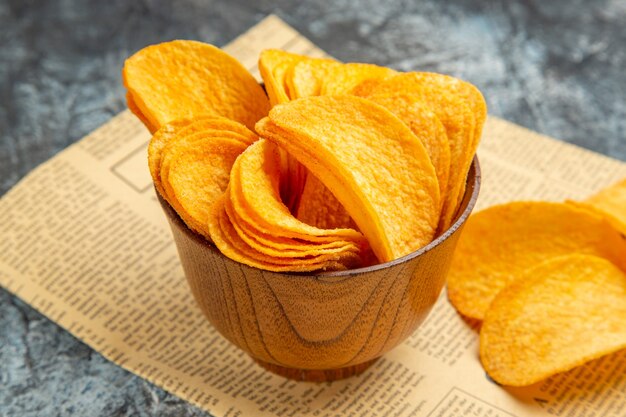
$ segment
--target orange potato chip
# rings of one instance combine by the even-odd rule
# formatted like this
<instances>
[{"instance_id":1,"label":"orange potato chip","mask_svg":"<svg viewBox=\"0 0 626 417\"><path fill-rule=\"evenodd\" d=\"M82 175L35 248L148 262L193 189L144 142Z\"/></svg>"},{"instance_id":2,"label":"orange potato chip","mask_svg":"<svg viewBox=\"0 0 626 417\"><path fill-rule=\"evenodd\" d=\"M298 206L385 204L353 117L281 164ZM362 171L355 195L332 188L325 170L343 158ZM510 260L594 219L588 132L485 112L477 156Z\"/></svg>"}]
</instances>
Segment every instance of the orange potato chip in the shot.
<instances>
[{"instance_id":1,"label":"orange potato chip","mask_svg":"<svg viewBox=\"0 0 626 417\"><path fill-rule=\"evenodd\" d=\"M310 97L275 106L268 117L257 123L256 129L261 136L276 142L296 158L324 183L343 205L366 237L379 260L385 262L405 255L429 243L433 238L439 217L439 190L435 170L422 144L405 124L385 108L365 99L347 95Z\"/></svg>"},{"instance_id":2,"label":"orange potato chip","mask_svg":"<svg viewBox=\"0 0 626 417\"><path fill-rule=\"evenodd\" d=\"M258 66L266 88L272 106L289 101L295 98L294 93L290 88L288 80L292 77L292 70L295 65L303 61L309 61L313 62L320 61L334 62L329 59L313 58L284 51L275 49L268 49L261 52L259 59Z\"/></svg>"},{"instance_id":3,"label":"orange potato chip","mask_svg":"<svg viewBox=\"0 0 626 417\"><path fill-rule=\"evenodd\" d=\"M330 191L318 178L310 173L307 177L297 210L296 214L296 218L310 225L324 229L341 228L348 228L357 229L357 227L346 210Z\"/></svg>"},{"instance_id":4,"label":"orange potato chip","mask_svg":"<svg viewBox=\"0 0 626 417\"><path fill-rule=\"evenodd\" d=\"M322 229L311 226L296 219L281 200L279 193L281 176L279 171L280 167L280 150L272 143L262 139L251 146L238 158L231 171L230 186L230 198L236 212L243 220L265 234L304 240L308 242L327 242L337 240L347 240L359 242L364 239L362 234L352 229Z\"/></svg>"},{"instance_id":5,"label":"orange potato chip","mask_svg":"<svg viewBox=\"0 0 626 417\"><path fill-rule=\"evenodd\" d=\"M230 137L246 144L250 144L258 140L258 136L252 131L242 124L224 117L205 115L192 118L188 123L180 132L181 137L209 130L220 131L219 135L223 137Z\"/></svg>"},{"instance_id":6,"label":"orange potato chip","mask_svg":"<svg viewBox=\"0 0 626 417\"><path fill-rule=\"evenodd\" d=\"M566 204L571 205L580 209L589 211L598 216L603 217L610 223L615 230L626 236L626 220L623 220L617 217L612 213L608 211L600 209L597 205L594 205L584 201L582 202L578 201L566 200Z\"/></svg>"},{"instance_id":7,"label":"orange potato chip","mask_svg":"<svg viewBox=\"0 0 626 417\"><path fill-rule=\"evenodd\" d=\"M148 148L148 162L153 181L157 190L168 202L191 229L210 239L207 224L208 208L225 189L229 179L230 169L235 159L249 144L258 138L255 134L239 123L221 117L211 116L200 116L195 119L181 119L166 124L153 136Z\"/></svg>"},{"instance_id":8,"label":"orange potato chip","mask_svg":"<svg viewBox=\"0 0 626 417\"><path fill-rule=\"evenodd\" d=\"M596 194L588 198L584 202L594 207L602 212L614 226L622 233L626 236L626 178L602 190Z\"/></svg>"},{"instance_id":9,"label":"orange potato chip","mask_svg":"<svg viewBox=\"0 0 626 417\"><path fill-rule=\"evenodd\" d=\"M240 239L244 241L250 247L263 254L278 258L288 258L297 260L299 258L310 258L314 257L320 260L326 260L330 257L336 257L336 255L346 252L351 252L358 253L360 249L358 245L354 242L342 241L338 240L334 242L313 244L309 243L303 243L294 239L284 238L279 240L276 238L255 230L245 223L237 214L229 200L230 196L228 194L224 204L230 222Z\"/></svg>"},{"instance_id":10,"label":"orange potato chip","mask_svg":"<svg viewBox=\"0 0 626 417\"><path fill-rule=\"evenodd\" d=\"M229 137L238 140L246 145L251 143L258 139L258 136L241 124L223 117L202 115L192 119L179 119L166 124L159 129L152 138L148 147L148 162L152 178L158 192L167 200L168 197L163 188L161 179L162 161L162 153L164 148L176 137L184 137L199 133L204 132L204 136Z\"/></svg>"},{"instance_id":11,"label":"orange potato chip","mask_svg":"<svg viewBox=\"0 0 626 417\"><path fill-rule=\"evenodd\" d=\"M389 93L385 94L373 94L366 98L388 109L404 122L424 145L435 168L439 182L440 192L442 196L446 193L450 168L450 147L445 128L438 118L420 98L419 96L408 93Z\"/></svg>"},{"instance_id":12,"label":"orange potato chip","mask_svg":"<svg viewBox=\"0 0 626 417\"><path fill-rule=\"evenodd\" d=\"M371 95L375 94L374 91L383 80L379 79L368 79L361 82L348 91L349 94L351 94L363 97L367 97ZM400 91L396 91L396 93L400 93Z\"/></svg>"},{"instance_id":13,"label":"orange potato chip","mask_svg":"<svg viewBox=\"0 0 626 417\"><path fill-rule=\"evenodd\" d=\"M293 68L299 63L305 61L310 63L321 64L329 62L334 63L333 59L313 58L274 49L261 51L259 62L259 68L267 90L272 106L297 98L296 88L293 82ZM284 177L281 181L281 195L286 205L292 213L296 211L306 178L306 170L293 158L285 153L281 161L285 166L281 171ZM305 81L316 81L311 79Z\"/></svg>"},{"instance_id":14,"label":"orange potato chip","mask_svg":"<svg viewBox=\"0 0 626 417\"><path fill-rule=\"evenodd\" d=\"M254 241L254 238L248 235L239 233L228 215L224 201L225 214L220 221L222 231L233 245L240 251L250 258L278 266L282 266L317 265L316 269L326 269L323 264L331 262L334 263L349 258L357 257L358 247L354 246L340 250L322 252L314 250L300 251L293 251L289 250L284 252L276 251L274 255L263 252L271 249L270 247L266 247ZM292 252L292 255L286 255L285 252ZM247 244L252 241L253 245Z\"/></svg>"},{"instance_id":15,"label":"orange potato chip","mask_svg":"<svg viewBox=\"0 0 626 417\"><path fill-rule=\"evenodd\" d=\"M239 145L241 149L240 153L251 143L245 138L241 137L238 133L217 129L212 129L202 126L203 130L189 129L198 123L195 122L190 125L183 127L176 136L165 147L162 152L162 158L160 162L160 175L162 179L168 177L170 169L171 163L176 158L171 155L178 155L183 153L187 150L192 150L197 147L208 146L203 144L214 139L218 139L227 141L231 141ZM169 194L166 186L167 182L162 180L167 194L174 198L170 191ZM226 187L221 187L222 193ZM206 163L212 163L208 159Z\"/></svg>"},{"instance_id":16,"label":"orange potato chip","mask_svg":"<svg viewBox=\"0 0 626 417\"><path fill-rule=\"evenodd\" d=\"M441 195L445 190L450 167L450 151L446 133L444 127L438 119L425 105L420 102L418 97L405 94L381 94L367 97L372 101L385 107L401 119L423 143L436 169ZM345 227L355 228L354 223L345 209L325 186L314 176L308 176L298 206L296 217L303 222L322 228Z\"/></svg>"},{"instance_id":17,"label":"orange potato chip","mask_svg":"<svg viewBox=\"0 0 626 417\"><path fill-rule=\"evenodd\" d=\"M373 64L359 63L347 63L328 67L326 72L321 74L323 81L320 94L325 95L333 95L346 94L356 86L365 81L370 80L382 80L387 79L397 74L397 72L389 68L378 66Z\"/></svg>"},{"instance_id":18,"label":"orange potato chip","mask_svg":"<svg viewBox=\"0 0 626 417\"><path fill-rule=\"evenodd\" d=\"M123 70L123 81L136 106L154 129L174 120L209 113L232 119L252 128L257 120L266 115L269 109L269 102L262 88L247 70L234 58L212 45L194 41L176 40L146 47L126 60Z\"/></svg>"},{"instance_id":19,"label":"orange potato chip","mask_svg":"<svg viewBox=\"0 0 626 417\"><path fill-rule=\"evenodd\" d=\"M311 225L324 229L337 228L350 228L359 230L357 226L343 206L320 180L310 173L306 178L306 182L301 196L296 215L299 220ZM361 244L360 256L361 262L360 266L368 266L379 263L369 244L366 241Z\"/></svg>"},{"instance_id":20,"label":"orange potato chip","mask_svg":"<svg viewBox=\"0 0 626 417\"><path fill-rule=\"evenodd\" d=\"M174 141L167 146L164 155L163 167L169 160L169 170L164 174L161 170L161 177L168 200L188 226L206 237L209 237L208 224L208 215L210 207L225 191L229 180L230 170L236 158L246 149L246 145L231 139L215 137L205 137L194 142L187 142L183 140Z\"/></svg>"},{"instance_id":21,"label":"orange potato chip","mask_svg":"<svg viewBox=\"0 0 626 417\"><path fill-rule=\"evenodd\" d=\"M591 212L567 204L543 202L515 202L488 208L471 216L466 223L456 248L448 278L448 297L459 312L471 318L482 319L489 305L498 292L504 288L525 269L551 258L576 253L591 254L608 259L626 271L626 240L604 218Z\"/></svg>"},{"instance_id":22,"label":"orange potato chip","mask_svg":"<svg viewBox=\"0 0 626 417\"><path fill-rule=\"evenodd\" d=\"M358 259L358 255L350 251L334 257L335 259L321 260L315 257L308 259L300 259L276 258L260 253L245 243L238 235L230 221L225 209L225 196L221 196L212 207L210 211L208 225L213 242L223 254L232 259L250 266L270 271L285 272L305 272L321 270L342 270L347 268L346 264L350 265Z\"/></svg>"},{"instance_id":23,"label":"orange potato chip","mask_svg":"<svg viewBox=\"0 0 626 417\"><path fill-rule=\"evenodd\" d=\"M354 88L352 92L365 98L375 94L387 94L408 93L419 96L423 101L427 103L445 127L450 147L450 158L451 162L447 190L444 196L443 208L439 230L445 231L451 224L464 194L466 177L480 139L484 122L486 118L486 105L481 93L472 85L456 78L440 74L411 72L400 74L377 83L369 82Z\"/></svg>"},{"instance_id":24,"label":"orange potato chip","mask_svg":"<svg viewBox=\"0 0 626 417\"><path fill-rule=\"evenodd\" d=\"M160 195L166 198L165 191L163 187L160 174L161 168L162 151L169 142L180 132L181 128L189 124L191 120L185 119L181 119L163 125L152 137L148 147L148 162L149 168L155 187Z\"/></svg>"},{"instance_id":25,"label":"orange potato chip","mask_svg":"<svg viewBox=\"0 0 626 417\"><path fill-rule=\"evenodd\" d=\"M343 240L330 240L327 242L309 242L297 239L289 238L267 234L255 229L253 225L248 224L236 211L230 199L230 190L227 190L228 196L224 203L226 212L233 226L242 239L251 246L261 252L280 257L286 255L281 255L270 253L269 251L293 252L295 257L305 255L317 255L325 253L333 253L351 250L356 252L360 250L358 242ZM251 238L255 242L250 242Z\"/></svg>"},{"instance_id":26,"label":"orange potato chip","mask_svg":"<svg viewBox=\"0 0 626 417\"><path fill-rule=\"evenodd\" d=\"M270 102L270 106L289 101L290 99L284 83L285 74L290 65L302 59L306 59L303 56L276 49L268 49L262 51L259 57L258 64L259 71L263 80Z\"/></svg>"},{"instance_id":27,"label":"orange potato chip","mask_svg":"<svg viewBox=\"0 0 626 417\"><path fill-rule=\"evenodd\" d=\"M526 271L496 296L487 311L480 333L480 357L485 369L494 380L504 385L523 386L532 384L557 373L566 371L607 354L626 348L626 274L608 261L591 255L575 254L568 256L554 258Z\"/></svg>"},{"instance_id":28,"label":"orange potato chip","mask_svg":"<svg viewBox=\"0 0 626 417\"><path fill-rule=\"evenodd\" d=\"M302 61L293 66L291 78L295 90L292 99L306 97L321 95L335 95L346 94L351 91L354 87L365 81L374 79L379 80L388 78L396 74L394 70L372 64L358 63L342 63L330 60L316 59L311 59Z\"/></svg>"},{"instance_id":29,"label":"orange potato chip","mask_svg":"<svg viewBox=\"0 0 626 417\"><path fill-rule=\"evenodd\" d=\"M341 65L341 63L333 61L318 62L314 61L302 61L292 67L290 73L290 80L289 82L292 87L292 99L321 95L322 80L319 75L324 73L326 71L326 67L330 66Z\"/></svg>"},{"instance_id":30,"label":"orange potato chip","mask_svg":"<svg viewBox=\"0 0 626 417\"><path fill-rule=\"evenodd\" d=\"M150 122L137 106L131 94L127 92L126 97L127 106L131 112L139 119L150 132L153 135L158 129L150 123Z\"/></svg>"}]
</instances>

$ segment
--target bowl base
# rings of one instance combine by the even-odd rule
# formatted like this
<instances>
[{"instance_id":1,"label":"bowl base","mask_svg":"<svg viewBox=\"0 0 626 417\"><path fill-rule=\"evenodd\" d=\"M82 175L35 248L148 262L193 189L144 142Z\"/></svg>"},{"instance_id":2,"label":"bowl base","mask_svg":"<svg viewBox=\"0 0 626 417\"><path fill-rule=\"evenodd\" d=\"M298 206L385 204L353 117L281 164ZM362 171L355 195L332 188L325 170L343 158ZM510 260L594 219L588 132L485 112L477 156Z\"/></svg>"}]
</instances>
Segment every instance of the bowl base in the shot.
<instances>
[{"instance_id":1,"label":"bowl base","mask_svg":"<svg viewBox=\"0 0 626 417\"><path fill-rule=\"evenodd\" d=\"M271 372L287 378L300 381L319 382L324 382L338 380L350 377L362 373L378 360L378 358L362 363L342 368L322 370L289 368L266 362L256 359L254 359L257 363L267 370Z\"/></svg>"}]
</instances>

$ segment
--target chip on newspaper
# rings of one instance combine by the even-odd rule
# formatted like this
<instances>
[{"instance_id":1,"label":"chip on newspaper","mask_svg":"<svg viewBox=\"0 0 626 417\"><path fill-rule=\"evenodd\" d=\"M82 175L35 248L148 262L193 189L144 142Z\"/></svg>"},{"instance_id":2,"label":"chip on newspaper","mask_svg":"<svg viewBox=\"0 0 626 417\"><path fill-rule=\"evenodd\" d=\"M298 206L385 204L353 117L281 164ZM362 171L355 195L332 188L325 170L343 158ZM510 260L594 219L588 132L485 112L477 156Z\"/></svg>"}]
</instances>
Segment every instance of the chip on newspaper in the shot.
<instances>
[{"instance_id":1,"label":"chip on newspaper","mask_svg":"<svg viewBox=\"0 0 626 417\"><path fill-rule=\"evenodd\" d=\"M487 312L480 333L480 356L485 368L493 379L503 384L517 386L530 385L556 373L566 371L598 357L626 348L626 274L609 261L593 255L573 254L565 256L553 258L525 271L510 285L497 294Z\"/></svg>"},{"instance_id":2,"label":"chip on newspaper","mask_svg":"<svg viewBox=\"0 0 626 417\"><path fill-rule=\"evenodd\" d=\"M224 255L247 265L273 271L309 272L351 269L394 260L424 247L453 224L463 196L468 171L478 143L486 113L484 98L473 85L455 78L433 73L402 73L372 64L339 62L331 59L313 58L277 50L264 50L258 62L267 94L238 61L214 46L194 41L179 40L146 47L127 59L123 71L128 107L154 134L149 146L149 165L155 188L191 229L213 242Z\"/></svg>"},{"instance_id":3,"label":"chip on newspaper","mask_svg":"<svg viewBox=\"0 0 626 417\"><path fill-rule=\"evenodd\" d=\"M596 358L626 348L626 238L623 232L626 216L623 181L601 191L583 202L515 202L492 207L471 216L457 247L448 280L448 295L451 302L463 315L484 321L480 329L480 357L486 371L498 383L515 386L529 385L560 372L566 371Z\"/></svg>"}]
</instances>

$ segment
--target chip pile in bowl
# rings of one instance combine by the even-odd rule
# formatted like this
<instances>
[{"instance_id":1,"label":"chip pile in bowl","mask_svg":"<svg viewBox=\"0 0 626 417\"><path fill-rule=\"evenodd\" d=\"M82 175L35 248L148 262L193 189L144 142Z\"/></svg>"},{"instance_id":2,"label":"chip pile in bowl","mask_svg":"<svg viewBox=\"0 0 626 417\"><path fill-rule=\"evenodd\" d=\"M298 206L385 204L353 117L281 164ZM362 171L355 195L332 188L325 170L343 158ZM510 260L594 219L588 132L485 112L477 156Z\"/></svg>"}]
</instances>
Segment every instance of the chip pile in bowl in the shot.
<instances>
[{"instance_id":1,"label":"chip pile in bowl","mask_svg":"<svg viewBox=\"0 0 626 417\"><path fill-rule=\"evenodd\" d=\"M516 202L492 207L470 216L459 240L448 278L448 295L451 302L463 316L483 321L480 331L480 357L485 369L494 380L504 385L519 386L530 385L557 373L565 371L604 355L626 348L626 179L581 202Z\"/></svg>"},{"instance_id":2,"label":"chip pile in bowl","mask_svg":"<svg viewBox=\"0 0 626 417\"><path fill-rule=\"evenodd\" d=\"M243 264L267 270L296 272L345 270L390 261L422 248L451 226L464 194L467 175L477 147L486 115L486 104L480 92L473 85L449 76L432 73L401 73L380 66L307 57L276 50L263 51L258 62L265 90L238 61L214 46L199 42L179 40L145 47L125 61L123 77L129 108L153 134L149 147L149 166L156 190L173 207L187 226L215 244L223 254Z\"/></svg>"}]
</instances>

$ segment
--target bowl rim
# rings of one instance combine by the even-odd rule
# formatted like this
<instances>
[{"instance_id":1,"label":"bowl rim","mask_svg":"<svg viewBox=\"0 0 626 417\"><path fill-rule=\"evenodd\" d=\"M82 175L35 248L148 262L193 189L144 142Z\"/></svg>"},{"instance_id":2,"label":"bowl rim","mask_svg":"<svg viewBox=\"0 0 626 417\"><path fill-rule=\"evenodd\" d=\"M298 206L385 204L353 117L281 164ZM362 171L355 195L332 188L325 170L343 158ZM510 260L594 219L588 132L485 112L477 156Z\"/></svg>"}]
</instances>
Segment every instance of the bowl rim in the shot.
<instances>
[{"instance_id":1,"label":"bowl rim","mask_svg":"<svg viewBox=\"0 0 626 417\"><path fill-rule=\"evenodd\" d=\"M467 197L467 191L471 188L472 192L469 200L465 208L452 225L443 233L426 245L406 255L390 261L369 266L338 271L303 272L287 271L282 272L270 271L255 267L229 258L222 254L214 243L208 240L203 236L189 228L182 220L178 214L164 198L155 190L158 200L162 206L167 211L167 215L181 227L188 235L199 243L207 245L207 249L216 251L222 256L244 267L250 268L267 273L282 275L324 279L325 278L343 278L352 277L384 269L402 264L408 261L432 250L453 235L467 220L476 204L481 186L481 169L477 154L475 155L470 166L468 173L474 170L474 179L473 183L466 183L466 190L463 197L463 202Z\"/></svg>"}]
</instances>

